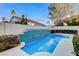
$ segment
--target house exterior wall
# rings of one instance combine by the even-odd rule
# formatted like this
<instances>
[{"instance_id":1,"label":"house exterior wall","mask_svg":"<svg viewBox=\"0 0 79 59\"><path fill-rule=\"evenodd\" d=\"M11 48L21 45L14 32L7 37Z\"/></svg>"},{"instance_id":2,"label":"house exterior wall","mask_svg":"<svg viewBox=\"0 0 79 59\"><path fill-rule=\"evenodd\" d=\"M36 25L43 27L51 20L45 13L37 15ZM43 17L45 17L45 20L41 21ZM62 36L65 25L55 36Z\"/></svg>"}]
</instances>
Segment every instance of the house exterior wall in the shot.
<instances>
[{"instance_id":1,"label":"house exterior wall","mask_svg":"<svg viewBox=\"0 0 79 59\"><path fill-rule=\"evenodd\" d=\"M35 26L35 23L30 22L26 22L29 24L27 25Z\"/></svg>"},{"instance_id":2,"label":"house exterior wall","mask_svg":"<svg viewBox=\"0 0 79 59\"><path fill-rule=\"evenodd\" d=\"M35 26L43 26L41 25L40 24L28 21L27 20L28 25Z\"/></svg>"}]
</instances>

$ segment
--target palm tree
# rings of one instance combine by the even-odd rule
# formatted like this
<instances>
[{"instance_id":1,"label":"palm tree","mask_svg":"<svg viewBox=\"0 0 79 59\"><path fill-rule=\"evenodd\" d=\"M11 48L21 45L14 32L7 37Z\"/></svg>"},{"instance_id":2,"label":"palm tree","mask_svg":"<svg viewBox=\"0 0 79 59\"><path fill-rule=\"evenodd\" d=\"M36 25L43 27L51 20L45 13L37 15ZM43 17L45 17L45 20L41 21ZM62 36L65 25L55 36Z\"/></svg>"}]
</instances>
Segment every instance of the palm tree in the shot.
<instances>
[{"instance_id":1,"label":"palm tree","mask_svg":"<svg viewBox=\"0 0 79 59\"><path fill-rule=\"evenodd\" d=\"M14 10L11 10L11 15L14 16L16 15L16 10L12 9Z\"/></svg>"},{"instance_id":2,"label":"palm tree","mask_svg":"<svg viewBox=\"0 0 79 59\"><path fill-rule=\"evenodd\" d=\"M25 19L24 13L22 16L21 24L23 24Z\"/></svg>"}]
</instances>

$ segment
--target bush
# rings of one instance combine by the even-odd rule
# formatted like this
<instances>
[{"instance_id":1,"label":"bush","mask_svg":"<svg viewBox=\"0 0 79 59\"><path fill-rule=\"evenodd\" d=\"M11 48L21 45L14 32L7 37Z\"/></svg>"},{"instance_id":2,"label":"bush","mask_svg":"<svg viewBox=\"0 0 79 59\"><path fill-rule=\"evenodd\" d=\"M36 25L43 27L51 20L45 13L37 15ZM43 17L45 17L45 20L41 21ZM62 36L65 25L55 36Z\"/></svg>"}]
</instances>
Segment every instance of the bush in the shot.
<instances>
[{"instance_id":1,"label":"bush","mask_svg":"<svg viewBox=\"0 0 79 59\"><path fill-rule=\"evenodd\" d=\"M0 52L4 51L11 48L18 46L20 44L17 36L13 35L3 35L1 36L0 37Z\"/></svg>"},{"instance_id":2,"label":"bush","mask_svg":"<svg viewBox=\"0 0 79 59\"><path fill-rule=\"evenodd\" d=\"M15 22L15 24L17 24L28 25L26 22Z\"/></svg>"},{"instance_id":3,"label":"bush","mask_svg":"<svg viewBox=\"0 0 79 59\"><path fill-rule=\"evenodd\" d=\"M74 35L73 39L73 43L74 51L77 56L79 56L79 35L75 34L77 35Z\"/></svg>"}]
</instances>

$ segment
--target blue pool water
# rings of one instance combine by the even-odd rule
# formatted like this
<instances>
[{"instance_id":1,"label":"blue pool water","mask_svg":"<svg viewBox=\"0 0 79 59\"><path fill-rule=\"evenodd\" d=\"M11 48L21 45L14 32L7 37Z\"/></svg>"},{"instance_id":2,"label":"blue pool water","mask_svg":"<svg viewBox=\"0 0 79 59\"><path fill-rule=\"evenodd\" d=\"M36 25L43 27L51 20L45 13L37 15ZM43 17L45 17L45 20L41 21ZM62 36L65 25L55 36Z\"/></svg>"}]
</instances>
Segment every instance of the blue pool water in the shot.
<instances>
[{"instance_id":1,"label":"blue pool water","mask_svg":"<svg viewBox=\"0 0 79 59\"><path fill-rule=\"evenodd\" d=\"M64 36L59 34L47 34L47 35L44 34L45 36L42 37L38 37L38 38L37 37L36 38L34 37L34 39L30 38L28 40L26 39L27 41L25 41L24 39L27 38L27 36L25 36L25 34L23 35L22 36L20 35L21 42L22 40L26 42L25 46L21 49L27 53L31 55L32 54L36 53L36 52L49 52L49 53L53 53L54 49L55 49L58 43L60 41L61 38L69 38L68 36ZM29 33L30 34L30 33ZM29 36L30 36L30 35ZM24 36L24 37L23 37Z\"/></svg>"}]
</instances>

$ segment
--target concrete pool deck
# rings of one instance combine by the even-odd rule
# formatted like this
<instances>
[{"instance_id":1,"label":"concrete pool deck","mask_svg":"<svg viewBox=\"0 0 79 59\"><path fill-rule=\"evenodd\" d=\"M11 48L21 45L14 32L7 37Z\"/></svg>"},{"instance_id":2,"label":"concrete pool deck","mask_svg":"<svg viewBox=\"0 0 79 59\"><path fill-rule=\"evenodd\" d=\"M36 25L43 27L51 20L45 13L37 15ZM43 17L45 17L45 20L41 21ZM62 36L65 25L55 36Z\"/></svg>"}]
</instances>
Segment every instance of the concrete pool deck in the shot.
<instances>
[{"instance_id":1,"label":"concrete pool deck","mask_svg":"<svg viewBox=\"0 0 79 59\"><path fill-rule=\"evenodd\" d=\"M59 42L53 53L54 56L75 56L73 46L72 41L73 35L68 34L66 35L70 36L70 39L64 39L62 38Z\"/></svg>"}]
</instances>

